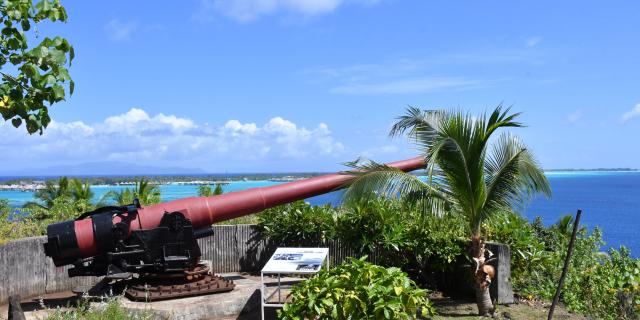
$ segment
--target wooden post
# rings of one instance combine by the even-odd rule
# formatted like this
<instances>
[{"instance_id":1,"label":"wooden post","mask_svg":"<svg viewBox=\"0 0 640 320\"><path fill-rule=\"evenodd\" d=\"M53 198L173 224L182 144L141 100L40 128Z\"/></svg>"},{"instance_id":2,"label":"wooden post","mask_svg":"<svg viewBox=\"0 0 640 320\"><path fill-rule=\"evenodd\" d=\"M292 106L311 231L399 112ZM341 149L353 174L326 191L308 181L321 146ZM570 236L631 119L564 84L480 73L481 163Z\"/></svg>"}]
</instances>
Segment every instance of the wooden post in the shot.
<instances>
[{"instance_id":1,"label":"wooden post","mask_svg":"<svg viewBox=\"0 0 640 320\"><path fill-rule=\"evenodd\" d=\"M549 312L547 320L552 320L553 315L555 307L559 299L560 294L568 269L572 253L577 232L582 211L578 209L574 223L572 235L568 247L567 255L566 256L563 269L556 292L551 306Z\"/></svg>"},{"instance_id":2,"label":"wooden post","mask_svg":"<svg viewBox=\"0 0 640 320\"><path fill-rule=\"evenodd\" d=\"M10 320L25 320L25 316L20 303L20 297L21 296L13 295L9 297L8 318Z\"/></svg>"}]
</instances>

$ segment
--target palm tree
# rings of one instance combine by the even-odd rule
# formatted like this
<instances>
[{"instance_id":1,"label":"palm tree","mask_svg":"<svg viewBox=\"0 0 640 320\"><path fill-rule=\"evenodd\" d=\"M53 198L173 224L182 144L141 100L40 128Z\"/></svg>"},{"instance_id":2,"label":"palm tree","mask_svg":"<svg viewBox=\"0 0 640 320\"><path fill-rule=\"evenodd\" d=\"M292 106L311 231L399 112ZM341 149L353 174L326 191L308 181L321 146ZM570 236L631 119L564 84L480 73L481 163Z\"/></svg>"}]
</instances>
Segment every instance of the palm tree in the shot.
<instances>
[{"instance_id":1,"label":"palm tree","mask_svg":"<svg viewBox=\"0 0 640 320\"><path fill-rule=\"evenodd\" d=\"M198 187L198 196L204 197L208 197L212 195L213 195L213 190L210 185L201 185L199 186Z\"/></svg>"},{"instance_id":2,"label":"palm tree","mask_svg":"<svg viewBox=\"0 0 640 320\"><path fill-rule=\"evenodd\" d=\"M138 198L141 204L146 205L155 204L161 202L161 194L160 190L157 185L150 184L149 181L144 178L142 178L136 182L133 192L135 197Z\"/></svg>"},{"instance_id":3,"label":"palm tree","mask_svg":"<svg viewBox=\"0 0 640 320\"><path fill-rule=\"evenodd\" d=\"M69 179L66 177L60 177L57 182L50 180L46 181L45 188L37 191L34 196L37 199L41 201L41 203L35 202L28 202L24 207L37 206L47 209L52 207L54 203L55 199L62 197L70 197L71 195L69 183Z\"/></svg>"},{"instance_id":4,"label":"palm tree","mask_svg":"<svg viewBox=\"0 0 640 320\"><path fill-rule=\"evenodd\" d=\"M488 288L494 273L493 267L487 263L487 252L482 234L482 225L485 220L500 211L511 210L513 205L526 199L537 193L551 194L549 183L531 151L516 137L506 133L491 139L499 128L522 127L521 123L515 121L519 113L512 114L498 106L491 114L477 117L458 111L421 110L417 108L408 108L405 115L399 118L390 131L391 136L406 135L417 144L425 159L426 181L397 169L370 161L362 163L358 161L347 164L358 170L349 172L356 176L345 193L346 200L367 197L397 197L423 205L425 212L441 215L448 213L461 214L467 219L470 236L470 254L475 264L473 272L478 310L481 315L487 315L494 310Z\"/></svg>"},{"instance_id":5,"label":"palm tree","mask_svg":"<svg viewBox=\"0 0 640 320\"><path fill-rule=\"evenodd\" d=\"M222 188L222 184L220 183L216 183L216 186L213 192L213 195L220 195L224 193L223 189Z\"/></svg>"},{"instance_id":6,"label":"palm tree","mask_svg":"<svg viewBox=\"0 0 640 320\"><path fill-rule=\"evenodd\" d=\"M211 196L215 195L219 195L223 193L222 187L220 183L216 183L215 189L212 189L210 185L202 185L198 187L198 196L208 197Z\"/></svg>"},{"instance_id":7,"label":"palm tree","mask_svg":"<svg viewBox=\"0 0 640 320\"><path fill-rule=\"evenodd\" d=\"M71 182L70 194L74 201L85 201L88 203L90 203L95 193L91 190L91 187L88 180L82 181L79 179L72 179Z\"/></svg>"},{"instance_id":8,"label":"palm tree","mask_svg":"<svg viewBox=\"0 0 640 320\"><path fill-rule=\"evenodd\" d=\"M134 197L132 190L133 189L127 188L126 189L122 189L118 191L112 190L106 193L105 197L110 199L115 203L121 205L125 205L133 203Z\"/></svg>"},{"instance_id":9,"label":"palm tree","mask_svg":"<svg viewBox=\"0 0 640 320\"><path fill-rule=\"evenodd\" d=\"M155 185L149 183L149 181L144 178L140 178L140 180L136 181L133 189L124 189L117 192L113 190L108 192L106 196L116 203L122 205L131 204L136 197L142 205L147 205L159 203L161 200L161 193L159 188Z\"/></svg>"}]
</instances>

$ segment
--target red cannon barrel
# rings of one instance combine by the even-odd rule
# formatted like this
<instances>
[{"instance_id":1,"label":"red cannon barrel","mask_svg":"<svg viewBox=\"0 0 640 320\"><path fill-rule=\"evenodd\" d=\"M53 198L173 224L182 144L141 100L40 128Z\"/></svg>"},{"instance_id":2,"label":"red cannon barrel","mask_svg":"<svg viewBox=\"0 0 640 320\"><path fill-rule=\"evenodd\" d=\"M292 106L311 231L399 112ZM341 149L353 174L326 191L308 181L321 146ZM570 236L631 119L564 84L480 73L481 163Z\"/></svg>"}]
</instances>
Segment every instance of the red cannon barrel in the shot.
<instances>
[{"instance_id":1,"label":"red cannon barrel","mask_svg":"<svg viewBox=\"0 0 640 320\"><path fill-rule=\"evenodd\" d=\"M165 213L180 212L191 222L195 230L208 227L214 223L255 213L279 205L323 194L340 189L354 177L345 174L335 173L272 186L255 188L208 197L192 197L139 208L135 216L117 215L113 217L113 224L126 220L129 225L129 232L140 229L149 229L157 227ZM73 257L90 257L98 254L98 238L96 224L93 218L89 218L66 223L59 223L55 230L48 229L49 241L52 242L52 233L65 234L64 239L55 239L55 248L48 249L51 253L55 252L64 256L60 261L67 261ZM424 160L421 156L411 159L386 164L407 172L424 167ZM76 247L68 254L64 254L59 242L63 242L68 246ZM55 254L46 253L55 259Z\"/></svg>"}]
</instances>

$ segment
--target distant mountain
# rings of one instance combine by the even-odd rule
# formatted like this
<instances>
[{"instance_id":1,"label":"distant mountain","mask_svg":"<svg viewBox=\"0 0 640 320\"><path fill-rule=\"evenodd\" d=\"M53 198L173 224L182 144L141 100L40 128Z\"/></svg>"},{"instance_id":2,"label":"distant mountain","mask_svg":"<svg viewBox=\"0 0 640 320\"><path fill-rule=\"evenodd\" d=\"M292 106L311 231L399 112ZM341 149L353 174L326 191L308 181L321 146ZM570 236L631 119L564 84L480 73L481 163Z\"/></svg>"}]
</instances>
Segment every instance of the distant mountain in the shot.
<instances>
[{"instance_id":1,"label":"distant mountain","mask_svg":"<svg viewBox=\"0 0 640 320\"><path fill-rule=\"evenodd\" d=\"M2 172L1 175L18 176L55 176L59 175L80 176L126 175L130 176L139 175L165 175L198 174L206 173L204 170L197 168L163 167L149 166L138 164L110 161L104 161L100 162L93 162L71 165L62 165L39 168L25 169L18 170L14 172Z\"/></svg>"}]
</instances>

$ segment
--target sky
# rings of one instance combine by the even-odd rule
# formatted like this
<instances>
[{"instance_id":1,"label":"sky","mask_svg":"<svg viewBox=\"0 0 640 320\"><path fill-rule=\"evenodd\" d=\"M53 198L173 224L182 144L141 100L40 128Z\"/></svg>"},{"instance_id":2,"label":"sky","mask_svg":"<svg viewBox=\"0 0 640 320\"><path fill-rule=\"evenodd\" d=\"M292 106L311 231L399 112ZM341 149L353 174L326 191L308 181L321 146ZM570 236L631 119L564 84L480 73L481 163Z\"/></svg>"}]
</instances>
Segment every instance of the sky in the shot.
<instances>
[{"instance_id":1,"label":"sky","mask_svg":"<svg viewBox=\"0 0 640 320\"><path fill-rule=\"evenodd\" d=\"M74 95L49 109L54 120L42 135L29 136L24 128L15 129L8 123L0 123L0 171L5 173L49 166L104 161L199 169L209 172L275 172L343 170L343 163L363 156L378 161L402 160L419 154L405 138L388 138L389 128L409 105L429 109L458 109L481 115L501 103L523 113L520 120L528 126L511 131L522 138L546 169L618 167L640 168L640 28L636 27L640 8L639 1L528 1L298 0L98 1L62 0L70 18L66 24L43 23L39 27L40 36L63 35L74 45L76 57L69 71L76 84Z\"/></svg>"}]
</instances>

